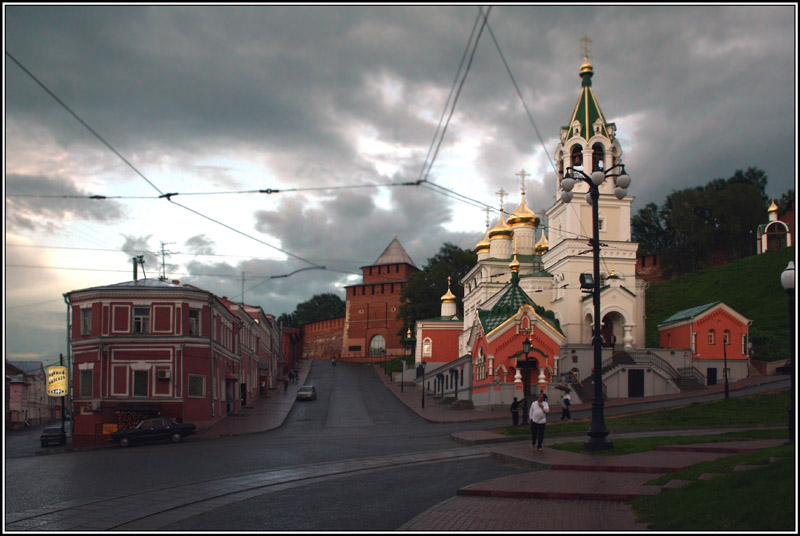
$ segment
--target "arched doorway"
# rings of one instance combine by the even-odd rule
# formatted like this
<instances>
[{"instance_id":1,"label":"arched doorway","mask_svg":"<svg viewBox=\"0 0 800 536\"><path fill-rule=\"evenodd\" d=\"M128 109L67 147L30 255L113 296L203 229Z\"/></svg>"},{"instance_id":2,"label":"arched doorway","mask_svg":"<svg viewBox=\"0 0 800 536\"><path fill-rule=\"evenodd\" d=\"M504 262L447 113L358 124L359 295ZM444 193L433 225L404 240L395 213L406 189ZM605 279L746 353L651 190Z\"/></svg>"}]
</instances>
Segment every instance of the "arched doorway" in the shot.
<instances>
[{"instance_id":1,"label":"arched doorway","mask_svg":"<svg viewBox=\"0 0 800 536\"><path fill-rule=\"evenodd\" d=\"M384 337L381 335L376 335L370 340L369 353L370 357L384 356L386 352L385 350L386 346Z\"/></svg>"},{"instance_id":2,"label":"arched doorway","mask_svg":"<svg viewBox=\"0 0 800 536\"><path fill-rule=\"evenodd\" d=\"M601 327L601 333L604 347L614 347L615 350L621 348L621 344L623 339L625 320L621 313L614 311L608 313L602 318Z\"/></svg>"}]
</instances>

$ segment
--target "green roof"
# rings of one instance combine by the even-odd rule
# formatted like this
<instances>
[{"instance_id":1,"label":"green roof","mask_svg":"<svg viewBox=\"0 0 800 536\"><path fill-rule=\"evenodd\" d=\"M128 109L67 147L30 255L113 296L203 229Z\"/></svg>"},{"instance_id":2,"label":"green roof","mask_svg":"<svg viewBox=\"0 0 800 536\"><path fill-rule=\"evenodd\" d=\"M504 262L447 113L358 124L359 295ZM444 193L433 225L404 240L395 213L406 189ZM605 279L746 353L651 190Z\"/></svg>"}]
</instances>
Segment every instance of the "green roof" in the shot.
<instances>
[{"instance_id":1,"label":"green roof","mask_svg":"<svg viewBox=\"0 0 800 536\"><path fill-rule=\"evenodd\" d=\"M723 302L717 301L711 303L683 310L676 313L666 319L658 325L658 327L691 319L719 304Z\"/></svg>"},{"instance_id":2,"label":"green roof","mask_svg":"<svg viewBox=\"0 0 800 536\"><path fill-rule=\"evenodd\" d=\"M523 305L528 305L534 308L535 312L546 322L563 335L560 326L553 313L536 304L524 291L516 282L512 282L509 288L491 310L478 310L478 316L485 334L490 333L504 322L516 314Z\"/></svg>"}]
</instances>

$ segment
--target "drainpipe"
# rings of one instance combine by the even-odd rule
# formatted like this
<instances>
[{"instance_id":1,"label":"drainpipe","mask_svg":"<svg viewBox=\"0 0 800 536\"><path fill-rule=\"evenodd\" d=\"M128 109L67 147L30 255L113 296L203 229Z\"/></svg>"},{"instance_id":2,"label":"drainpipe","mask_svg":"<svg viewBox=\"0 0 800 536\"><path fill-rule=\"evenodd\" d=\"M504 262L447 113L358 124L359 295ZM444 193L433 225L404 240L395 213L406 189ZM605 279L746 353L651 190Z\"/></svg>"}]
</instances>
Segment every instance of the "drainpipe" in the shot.
<instances>
[{"instance_id":1,"label":"drainpipe","mask_svg":"<svg viewBox=\"0 0 800 536\"><path fill-rule=\"evenodd\" d=\"M215 404L213 396L215 385L214 378L213 355L213 342L211 334L212 332L211 328L213 325L213 297L209 292L209 299L208 297L210 327L208 336L209 346L209 366L210 370L209 379L211 383L209 391L209 396L211 403L211 418L215 417Z\"/></svg>"}]
</instances>

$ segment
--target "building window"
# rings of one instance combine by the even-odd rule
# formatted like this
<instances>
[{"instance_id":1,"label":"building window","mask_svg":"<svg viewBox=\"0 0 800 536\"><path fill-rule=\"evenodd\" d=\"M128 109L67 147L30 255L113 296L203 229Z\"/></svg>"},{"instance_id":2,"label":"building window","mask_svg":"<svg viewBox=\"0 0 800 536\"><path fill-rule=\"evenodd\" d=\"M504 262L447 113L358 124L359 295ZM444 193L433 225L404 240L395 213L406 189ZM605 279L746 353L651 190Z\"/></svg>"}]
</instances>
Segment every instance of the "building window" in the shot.
<instances>
[{"instance_id":1,"label":"building window","mask_svg":"<svg viewBox=\"0 0 800 536\"><path fill-rule=\"evenodd\" d=\"M91 308L81 309L81 335L90 335L92 328Z\"/></svg>"},{"instance_id":2,"label":"building window","mask_svg":"<svg viewBox=\"0 0 800 536\"><path fill-rule=\"evenodd\" d=\"M93 398L93 370L89 370L80 370L80 394L81 398Z\"/></svg>"},{"instance_id":3,"label":"building window","mask_svg":"<svg viewBox=\"0 0 800 536\"><path fill-rule=\"evenodd\" d=\"M190 374L188 377L188 397L197 398L205 398L205 375L198 375Z\"/></svg>"},{"instance_id":4,"label":"building window","mask_svg":"<svg viewBox=\"0 0 800 536\"><path fill-rule=\"evenodd\" d=\"M691 351L694 353L696 351L697 343L697 334L696 332L692 332L691 337Z\"/></svg>"},{"instance_id":5,"label":"building window","mask_svg":"<svg viewBox=\"0 0 800 536\"><path fill-rule=\"evenodd\" d=\"M428 358L432 357L432 341L430 338L426 338L423 340L422 351L422 356Z\"/></svg>"},{"instance_id":6,"label":"building window","mask_svg":"<svg viewBox=\"0 0 800 536\"><path fill-rule=\"evenodd\" d=\"M196 309L190 309L189 314L189 336L200 336L200 311Z\"/></svg>"},{"instance_id":7,"label":"building window","mask_svg":"<svg viewBox=\"0 0 800 536\"><path fill-rule=\"evenodd\" d=\"M712 329L708 331L708 344L710 345L714 345L715 343L715 330Z\"/></svg>"},{"instance_id":8,"label":"building window","mask_svg":"<svg viewBox=\"0 0 800 536\"><path fill-rule=\"evenodd\" d=\"M730 344L730 339L729 341L730 334L729 330L724 330L723 335L723 345L727 346L728 345Z\"/></svg>"},{"instance_id":9,"label":"building window","mask_svg":"<svg viewBox=\"0 0 800 536\"><path fill-rule=\"evenodd\" d=\"M133 370L133 397L148 397L148 386L149 372L145 370L146 371L139 371Z\"/></svg>"},{"instance_id":10,"label":"building window","mask_svg":"<svg viewBox=\"0 0 800 536\"><path fill-rule=\"evenodd\" d=\"M476 380L482 380L486 378L486 366L485 357L483 353L480 349L476 358L475 367Z\"/></svg>"},{"instance_id":11,"label":"building window","mask_svg":"<svg viewBox=\"0 0 800 536\"><path fill-rule=\"evenodd\" d=\"M370 341L369 356L385 356L385 340L383 336L379 335L375 335Z\"/></svg>"},{"instance_id":12,"label":"building window","mask_svg":"<svg viewBox=\"0 0 800 536\"><path fill-rule=\"evenodd\" d=\"M150 309L147 307L134 307L133 328L133 333L142 334L150 333Z\"/></svg>"}]
</instances>

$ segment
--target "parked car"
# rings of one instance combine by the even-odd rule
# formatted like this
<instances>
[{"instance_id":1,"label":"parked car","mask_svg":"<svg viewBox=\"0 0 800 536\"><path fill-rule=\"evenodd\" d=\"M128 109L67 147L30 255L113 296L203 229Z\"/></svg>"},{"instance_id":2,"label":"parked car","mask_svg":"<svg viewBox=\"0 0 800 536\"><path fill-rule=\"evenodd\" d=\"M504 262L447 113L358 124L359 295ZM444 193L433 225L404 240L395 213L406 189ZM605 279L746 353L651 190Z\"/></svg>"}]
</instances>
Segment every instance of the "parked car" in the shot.
<instances>
[{"instance_id":1,"label":"parked car","mask_svg":"<svg viewBox=\"0 0 800 536\"><path fill-rule=\"evenodd\" d=\"M197 428L195 424L189 423L179 423L170 418L164 417L144 419L133 429L119 431L111 433L109 441L118 443L122 447L126 447L135 442L144 442L164 440L169 440L175 443L181 442L183 438L196 432Z\"/></svg>"},{"instance_id":2,"label":"parked car","mask_svg":"<svg viewBox=\"0 0 800 536\"><path fill-rule=\"evenodd\" d=\"M43 448L51 443L53 443L60 445L66 444L66 433L59 428L45 428L42 432L40 437L41 445Z\"/></svg>"},{"instance_id":3,"label":"parked car","mask_svg":"<svg viewBox=\"0 0 800 536\"><path fill-rule=\"evenodd\" d=\"M300 387L297 393L296 400L316 400L317 394L315 387L312 385L305 385Z\"/></svg>"}]
</instances>

